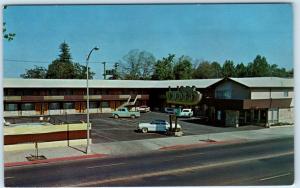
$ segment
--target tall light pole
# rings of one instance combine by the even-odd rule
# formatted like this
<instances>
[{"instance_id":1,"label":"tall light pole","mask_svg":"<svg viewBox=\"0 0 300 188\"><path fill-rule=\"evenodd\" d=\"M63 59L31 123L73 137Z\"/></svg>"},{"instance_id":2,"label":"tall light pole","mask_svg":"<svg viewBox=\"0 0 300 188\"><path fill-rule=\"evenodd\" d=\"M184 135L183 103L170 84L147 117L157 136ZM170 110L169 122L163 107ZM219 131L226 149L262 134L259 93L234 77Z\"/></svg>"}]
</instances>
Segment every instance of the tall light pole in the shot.
<instances>
[{"instance_id":1,"label":"tall light pole","mask_svg":"<svg viewBox=\"0 0 300 188\"><path fill-rule=\"evenodd\" d=\"M103 75L105 81L106 79L106 62L102 62L103 66L104 64Z\"/></svg>"},{"instance_id":2,"label":"tall light pole","mask_svg":"<svg viewBox=\"0 0 300 188\"><path fill-rule=\"evenodd\" d=\"M87 139L86 154L89 154L91 152L90 143L90 128L89 111L89 84L88 86L89 78L89 72L88 63L91 53L95 50L99 50L99 49L97 46L93 48L89 53L86 60L86 75L87 75L86 79L87 93Z\"/></svg>"}]
</instances>

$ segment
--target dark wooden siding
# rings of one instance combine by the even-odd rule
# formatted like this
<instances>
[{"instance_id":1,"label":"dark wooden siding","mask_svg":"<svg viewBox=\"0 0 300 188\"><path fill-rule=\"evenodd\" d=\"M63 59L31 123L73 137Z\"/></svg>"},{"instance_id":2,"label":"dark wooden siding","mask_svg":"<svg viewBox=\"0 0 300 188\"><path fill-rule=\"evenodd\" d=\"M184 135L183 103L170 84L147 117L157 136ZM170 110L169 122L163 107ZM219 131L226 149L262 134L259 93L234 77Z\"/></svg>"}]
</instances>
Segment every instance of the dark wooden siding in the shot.
<instances>
[{"instance_id":1,"label":"dark wooden siding","mask_svg":"<svg viewBox=\"0 0 300 188\"><path fill-rule=\"evenodd\" d=\"M43 142L59 141L68 140L81 139L85 139L87 134L87 131L85 130L77 130L75 131L64 131L60 132L44 133L34 134L14 135L5 135L4 138L4 145L8 145L24 143Z\"/></svg>"}]
</instances>

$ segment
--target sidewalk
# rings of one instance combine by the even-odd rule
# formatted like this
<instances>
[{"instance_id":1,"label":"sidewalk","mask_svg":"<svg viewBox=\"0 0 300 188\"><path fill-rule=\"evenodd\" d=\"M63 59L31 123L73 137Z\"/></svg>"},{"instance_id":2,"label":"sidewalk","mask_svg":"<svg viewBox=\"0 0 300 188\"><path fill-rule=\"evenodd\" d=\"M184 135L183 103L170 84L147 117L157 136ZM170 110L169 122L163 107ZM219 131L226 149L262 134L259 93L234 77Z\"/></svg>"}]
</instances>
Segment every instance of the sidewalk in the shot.
<instances>
[{"instance_id":1,"label":"sidewalk","mask_svg":"<svg viewBox=\"0 0 300 188\"><path fill-rule=\"evenodd\" d=\"M265 129L245 131L240 131L219 133L200 135L196 135L177 137L158 138L152 139L139 140L115 142L106 143L92 144L92 153L88 155L84 154L85 146L60 147L39 149L39 155L43 155L48 159L39 161L31 162L27 161L26 157L35 154L35 150L14 151L4 152L4 162L5 166L15 166L32 164L37 163L45 163L66 160L72 160L88 158L93 158L106 157L109 155L128 155L148 152L156 150L166 150L205 145L211 144L232 143L236 143L245 141L249 141L271 139L288 137L294 135L294 126L283 126L279 127L274 127Z\"/></svg>"}]
</instances>

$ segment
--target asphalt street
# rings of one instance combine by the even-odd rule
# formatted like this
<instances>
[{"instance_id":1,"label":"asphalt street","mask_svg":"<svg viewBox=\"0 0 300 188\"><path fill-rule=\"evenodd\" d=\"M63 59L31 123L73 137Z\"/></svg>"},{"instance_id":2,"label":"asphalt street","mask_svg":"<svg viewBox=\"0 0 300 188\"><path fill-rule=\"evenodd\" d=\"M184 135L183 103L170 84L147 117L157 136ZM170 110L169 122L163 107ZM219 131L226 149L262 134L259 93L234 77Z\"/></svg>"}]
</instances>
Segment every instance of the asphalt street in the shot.
<instances>
[{"instance_id":1,"label":"asphalt street","mask_svg":"<svg viewBox=\"0 0 300 188\"><path fill-rule=\"evenodd\" d=\"M280 139L260 141L227 145L216 145L205 147L198 147L186 149L159 151L146 154L82 160L78 161L71 161L48 164L40 164L28 166L5 168L5 186L13 187L14 186L22 187L27 186L33 187L48 186L82 186L86 187L93 186L178 186L225 185L289 185L293 184L294 178L294 141L292 137Z\"/></svg>"}]
</instances>

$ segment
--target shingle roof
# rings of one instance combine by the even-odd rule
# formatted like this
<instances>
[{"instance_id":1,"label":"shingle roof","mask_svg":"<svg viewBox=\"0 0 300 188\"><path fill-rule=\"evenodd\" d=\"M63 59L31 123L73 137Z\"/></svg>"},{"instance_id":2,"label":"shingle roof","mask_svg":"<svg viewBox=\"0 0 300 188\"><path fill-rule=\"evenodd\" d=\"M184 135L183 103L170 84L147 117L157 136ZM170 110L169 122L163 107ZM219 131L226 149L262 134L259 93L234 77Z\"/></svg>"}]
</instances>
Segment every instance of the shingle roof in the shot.
<instances>
[{"instance_id":1,"label":"shingle roof","mask_svg":"<svg viewBox=\"0 0 300 188\"><path fill-rule=\"evenodd\" d=\"M173 89L178 86L195 86L198 88L205 88L217 82L222 79L196 79L192 80L166 80L162 81L146 80L89 80L89 87L92 88L168 88L170 85ZM10 78L5 78L3 81L3 87L6 88L86 88L86 80L68 79L32 79Z\"/></svg>"},{"instance_id":2,"label":"shingle roof","mask_svg":"<svg viewBox=\"0 0 300 188\"><path fill-rule=\"evenodd\" d=\"M290 78L269 77L268 77L251 77L247 78L228 78L235 81L248 87L294 87L294 79Z\"/></svg>"}]
</instances>

